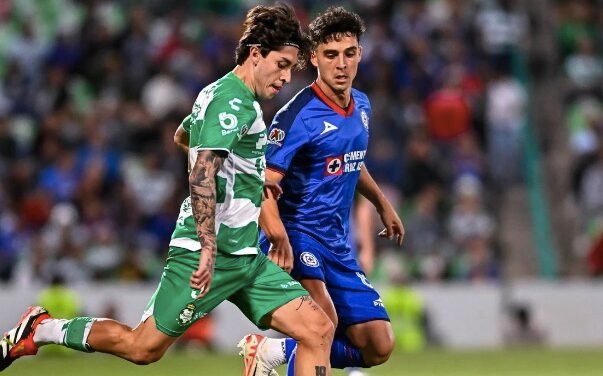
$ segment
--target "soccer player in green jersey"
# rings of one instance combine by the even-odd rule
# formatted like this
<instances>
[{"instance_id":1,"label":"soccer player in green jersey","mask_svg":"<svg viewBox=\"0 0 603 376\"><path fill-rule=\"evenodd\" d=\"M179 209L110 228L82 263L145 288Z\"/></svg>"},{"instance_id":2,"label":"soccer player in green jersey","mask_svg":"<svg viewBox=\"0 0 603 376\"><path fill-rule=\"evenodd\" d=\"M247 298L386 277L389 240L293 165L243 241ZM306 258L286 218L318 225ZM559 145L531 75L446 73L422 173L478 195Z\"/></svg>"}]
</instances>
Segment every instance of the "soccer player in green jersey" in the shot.
<instances>
[{"instance_id":1,"label":"soccer player in green jersey","mask_svg":"<svg viewBox=\"0 0 603 376\"><path fill-rule=\"evenodd\" d=\"M293 68L302 61L307 49L306 39L292 10L284 4L272 7L258 6L249 11L244 24L245 30L236 50L236 66L234 70L201 91L190 114L176 132L175 141L188 140L190 197L184 199L171 241L167 262L159 286L147 305L140 324L134 329L114 320L79 317L69 320L52 318L43 307L30 307L15 328L5 333L0 343L0 371L22 356L36 354L40 346L52 343L87 352L97 351L112 354L137 364L147 364L158 360L186 329L225 300L231 301L255 324L262 328L272 328L298 340L296 371L298 375L323 376L330 374L329 352L335 328L324 312L299 284L258 250L258 218L262 202L267 134L258 100L272 98L290 81ZM245 362L245 375L265 374L265 370L255 368L275 366L257 362L254 354L249 352ZM247 348L259 345L247 342Z\"/></svg>"}]
</instances>

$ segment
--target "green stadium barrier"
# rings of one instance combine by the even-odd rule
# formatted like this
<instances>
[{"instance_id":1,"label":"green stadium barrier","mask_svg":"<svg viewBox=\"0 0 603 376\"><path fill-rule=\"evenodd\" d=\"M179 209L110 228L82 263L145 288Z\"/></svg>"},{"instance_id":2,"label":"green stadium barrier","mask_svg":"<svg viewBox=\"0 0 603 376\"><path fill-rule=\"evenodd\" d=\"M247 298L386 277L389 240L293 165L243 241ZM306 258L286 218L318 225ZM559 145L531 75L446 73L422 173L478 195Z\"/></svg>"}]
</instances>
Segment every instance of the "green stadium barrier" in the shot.
<instances>
[{"instance_id":1,"label":"green stadium barrier","mask_svg":"<svg viewBox=\"0 0 603 376\"><path fill-rule=\"evenodd\" d=\"M538 259L539 273L541 277L552 279L556 278L559 270L557 252L552 241L552 233L549 212L541 167L541 156L538 142L535 132L533 114L534 109L531 98L531 88L525 56L521 51L514 49L512 56L512 67L514 76L519 80L524 87L528 96L527 116L522 131L522 146L524 162L524 171L528 192L534 239Z\"/></svg>"}]
</instances>

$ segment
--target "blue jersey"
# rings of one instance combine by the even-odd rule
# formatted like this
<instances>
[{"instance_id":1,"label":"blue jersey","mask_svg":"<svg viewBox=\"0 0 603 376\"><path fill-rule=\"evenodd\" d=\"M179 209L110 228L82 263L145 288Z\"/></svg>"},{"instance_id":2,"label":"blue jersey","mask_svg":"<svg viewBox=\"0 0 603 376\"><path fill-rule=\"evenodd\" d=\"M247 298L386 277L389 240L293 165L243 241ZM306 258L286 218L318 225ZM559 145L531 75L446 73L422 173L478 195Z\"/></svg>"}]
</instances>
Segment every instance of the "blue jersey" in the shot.
<instances>
[{"instance_id":1,"label":"blue jersey","mask_svg":"<svg viewBox=\"0 0 603 376\"><path fill-rule=\"evenodd\" d=\"M284 175L281 185L284 193L278 202L280 214L287 231L295 230L310 234L328 245L333 252L349 252L348 240L350 212L356 187L367 149L369 133L370 104L366 94L352 88L351 100L347 109L341 108L327 97L315 82L301 91L277 113L270 128L266 155L267 167L280 172Z\"/></svg>"}]
</instances>

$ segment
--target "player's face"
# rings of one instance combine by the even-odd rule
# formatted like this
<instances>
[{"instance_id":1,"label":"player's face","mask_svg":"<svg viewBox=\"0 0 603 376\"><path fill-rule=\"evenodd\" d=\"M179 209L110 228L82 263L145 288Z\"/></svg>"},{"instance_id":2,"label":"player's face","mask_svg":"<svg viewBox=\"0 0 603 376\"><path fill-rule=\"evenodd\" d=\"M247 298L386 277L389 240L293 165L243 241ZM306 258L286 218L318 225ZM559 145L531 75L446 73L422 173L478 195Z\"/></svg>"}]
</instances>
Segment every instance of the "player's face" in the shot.
<instances>
[{"instance_id":1,"label":"player's face","mask_svg":"<svg viewBox=\"0 0 603 376\"><path fill-rule=\"evenodd\" d=\"M316 49L312 52L311 59L312 64L317 68L320 80L324 81L333 92L338 93L345 92L351 88L354 79L357 73L359 63L361 59L361 49L356 36L346 35L338 40L334 39L326 43L319 44Z\"/></svg>"},{"instance_id":2,"label":"player's face","mask_svg":"<svg viewBox=\"0 0 603 376\"><path fill-rule=\"evenodd\" d=\"M255 91L257 96L262 99L271 99L281 90L284 85L290 82L293 68L298 64L298 48L290 46L286 46L277 51L270 51L264 58L260 54L255 61L258 63L254 66L255 74Z\"/></svg>"}]
</instances>

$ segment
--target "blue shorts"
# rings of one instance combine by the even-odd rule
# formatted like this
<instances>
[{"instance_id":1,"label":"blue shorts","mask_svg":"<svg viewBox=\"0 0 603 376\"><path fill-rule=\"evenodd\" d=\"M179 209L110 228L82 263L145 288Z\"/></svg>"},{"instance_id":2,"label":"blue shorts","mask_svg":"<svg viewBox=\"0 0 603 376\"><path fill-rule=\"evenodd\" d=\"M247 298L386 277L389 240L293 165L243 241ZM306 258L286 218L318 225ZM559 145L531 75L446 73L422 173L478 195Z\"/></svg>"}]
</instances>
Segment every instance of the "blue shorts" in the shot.
<instances>
[{"instance_id":1,"label":"blue shorts","mask_svg":"<svg viewBox=\"0 0 603 376\"><path fill-rule=\"evenodd\" d=\"M289 231L288 235L293 250L294 260L292 275L296 280L309 279L318 279L324 282L336 309L339 321L338 330L344 330L351 325L376 320L385 320L389 321L389 317L384 307L381 297L367 279L350 251L350 248L334 250L307 234L296 231ZM267 254L270 244L262 233L260 240L260 246L263 252Z\"/></svg>"}]
</instances>

